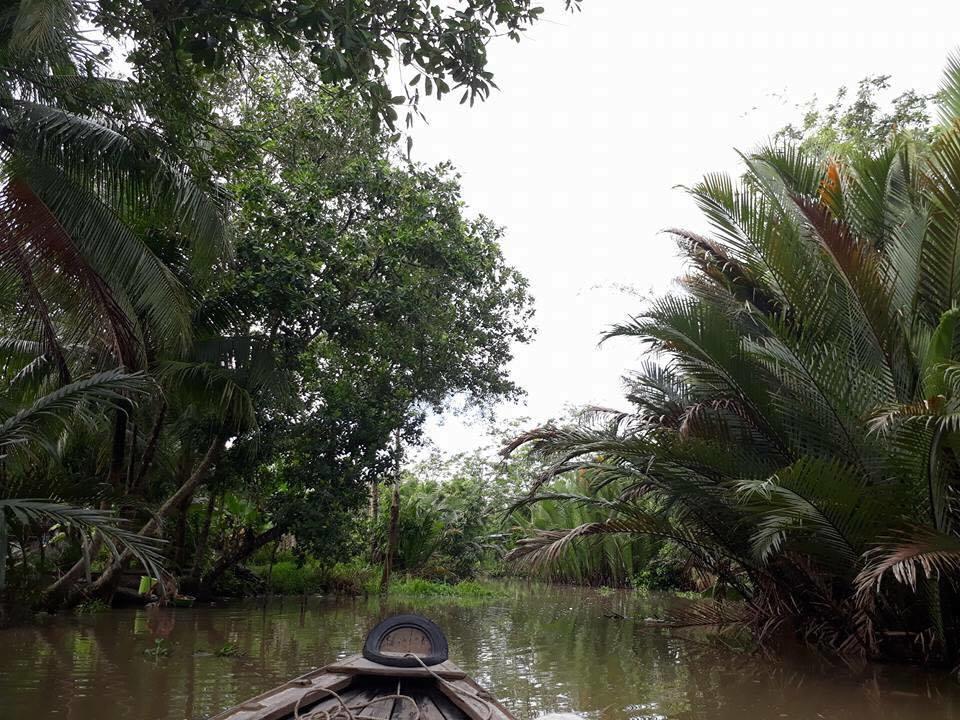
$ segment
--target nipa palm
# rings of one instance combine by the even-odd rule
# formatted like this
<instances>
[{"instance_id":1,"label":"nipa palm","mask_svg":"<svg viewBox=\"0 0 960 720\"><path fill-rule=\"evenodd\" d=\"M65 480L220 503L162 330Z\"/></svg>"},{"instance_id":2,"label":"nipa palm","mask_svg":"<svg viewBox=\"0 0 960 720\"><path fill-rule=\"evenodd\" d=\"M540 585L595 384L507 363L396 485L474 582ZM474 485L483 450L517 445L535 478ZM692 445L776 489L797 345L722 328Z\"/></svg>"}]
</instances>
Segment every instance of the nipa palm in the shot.
<instances>
[{"instance_id":1,"label":"nipa palm","mask_svg":"<svg viewBox=\"0 0 960 720\"><path fill-rule=\"evenodd\" d=\"M576 471L591 478L587 501L606 508L605 520L525 538L512 557L534 563L549 562L579 538L608 533L649 534L669 540L690 556L690 566L714 580L716 594L734 590L741 607L695 608L693 620L742 618L763 638L799 634L838 651L865 656L957 661L960 636L956 615L960 539L954 495L960 476L960 110L960 57L949 63L942 94L942 126L929 147L898 139L875 155L815 158L792 146L771 146L743 158L744 176L710 175L688 190L710 224L710 234L673 230L689 266L679 291L652 301L643 313L611 329L608 336L637 338L651 351L648 361L628 381L632 412L598 414L593 421L570 427L547 426L517 439L555 460L553 474ZM616 503L602 498L600 490L613 483L620 489Z\"/></svg>"}]
</instances>

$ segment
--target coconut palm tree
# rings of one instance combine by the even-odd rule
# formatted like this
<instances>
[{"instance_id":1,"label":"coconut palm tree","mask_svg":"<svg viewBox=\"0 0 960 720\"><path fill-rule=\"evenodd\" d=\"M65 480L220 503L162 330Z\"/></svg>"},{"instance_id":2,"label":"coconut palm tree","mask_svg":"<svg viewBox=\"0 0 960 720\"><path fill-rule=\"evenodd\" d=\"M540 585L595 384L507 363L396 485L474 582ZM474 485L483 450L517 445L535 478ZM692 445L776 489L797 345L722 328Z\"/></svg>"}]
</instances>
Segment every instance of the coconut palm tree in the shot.
<instances>
[{"instance_id":1,"label":"coconut palm tree","mask_svg":"<svg viewBox=\"0 0 960 720\"><path fill-rule=\"evenodd\" d=\"M19 292L22 322L32 330L64 381L70 376L64 345L81 341L107 354L112 362L143 368L146 344L185 351L191 343L190 298L183 277L208 271L229 256L230 249L220 204L193 181L186 167L164 150L165 144L138 103L136 85L107 76L98 48L80 33L78 11L72 2L21 2L0 19L0 247L0 290Z\"/></svg>"},{"instance_id":2,"label":"coconut palm tree","mask_svg":"<svg viewBox=\"0 0 960 720\"><path fill-rule=\"evenodd\" d=\"M744 176L710 175L688 190L710 224L710 233L672 230L688 262L681 291L652 301L641 314L610 330L608 337L636 338L651 352L648 361L628 381L632 412L603 413L581 426L540 428L518 439L554 461L552 475L578 470L591 478L590 492L577 501L605 509L605 520L533 534L512 555L536 563L548 562L580 538L609 533L645 534L667 539L688 554L692 565L744 599L743 608L695 609L695 622L746 619L763 638L776 629L801 633L837 650L870 656L925 657L955 663L960 649L956 611L960 542L955 494L960 476L960 57L952 58L947 69L942 96L942 125L929 147L899 139L874 155L825 158L810 156L790 145L768 147L743 157ZM615 502L602 498L600 491L613 483L620 489Z\"/></svg>"},{"instance_id":3,"label":"coconut palm tree","mask_svg":"<svg viewBox=\"0 0 960 720\"><path fill-rule=\"evenodd\" d=\"M231 254L223 203L213 183L202 188L140 101L138 84L109 75L108 48L81 30L86 4L68 0L15 3L0 14L0 304L4 308L0 345L1 384L9 399L22 408L73 386L75 380L115 369L123 376L134 371L156 372L159 361L187 361L196 354L194 298L212 271L228 262ZM110 438L109 505L124 493L125 455L137 445L131 398L112 403L113 425L99 425L99 434ZM157 381L150 385L156 404L165 409L168 389ZM148 442L138 475L143 476L151 464L156 445ZM157 441L165 413L158 411L150 439ZM67 586L81 575L81 561L62 580ZM108 534L98 533L92 548L111 542Z\"/></svg>"},{"instance_id":4,"label":"coconut palm tree","mask_svg":"<svg viewBox=\"0 0 960 720\"><path fill-rule=\"evenodd\" d=\"M37 399L25 407L13 410L5 402L0 410L0 542L0 590L4 590L10 529L28 528L39 522L55 523L77 531L88 540L95 533L115 557L126 550L145 566L152 575L157 575L160 563L159 545L155 540L140 536L123 527L118 518L108 511L64 503L53 500L14 496L23 486L19 480L27 474L24 470L36 464L40 456L58 455L58 447L75 426L95 424L102 419L105 410L124 408L130 396L143 395L152 384L142 373L132 374L112 370L70 383Z\"/></svg>"}]
</instances>

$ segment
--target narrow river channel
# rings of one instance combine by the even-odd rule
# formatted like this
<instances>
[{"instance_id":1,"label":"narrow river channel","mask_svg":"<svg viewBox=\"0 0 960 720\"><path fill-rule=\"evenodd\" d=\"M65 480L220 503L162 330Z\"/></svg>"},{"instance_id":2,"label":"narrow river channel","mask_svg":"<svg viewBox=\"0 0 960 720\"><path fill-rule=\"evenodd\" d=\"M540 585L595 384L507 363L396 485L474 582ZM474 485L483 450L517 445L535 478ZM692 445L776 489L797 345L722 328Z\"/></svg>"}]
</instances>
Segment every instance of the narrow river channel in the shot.
<instances>
[{"instance_id":1,"label":"narrow river channel","mask_svg":"<svg viewBox=\"0 0 960 720\"><path fill-rule=\"evenodd\" d=\"M488 599L354 599L309 597L165 611L148 616L144 610L116 610L86 616L54 618L40 624L0 631L0 717L4 720L188 720L201 719L305 671L358 650L366 631L384 614L415 610L436 620L449 636L451 657L524 720L550 710L574 711L588 718L619 720L760 720L790 718L809 720L939 720L960 716L960 684L946 675L897 666L835 667L806 655L772 660L722 649L699 640L647 629L630 618L643 619L672 599L664 596L539 585L509 585L504 596ZM242 656L220 657L214 651L230 643ZM150 655L157 636L165 636L166 654Z\"/></svg>"}]
</instances>

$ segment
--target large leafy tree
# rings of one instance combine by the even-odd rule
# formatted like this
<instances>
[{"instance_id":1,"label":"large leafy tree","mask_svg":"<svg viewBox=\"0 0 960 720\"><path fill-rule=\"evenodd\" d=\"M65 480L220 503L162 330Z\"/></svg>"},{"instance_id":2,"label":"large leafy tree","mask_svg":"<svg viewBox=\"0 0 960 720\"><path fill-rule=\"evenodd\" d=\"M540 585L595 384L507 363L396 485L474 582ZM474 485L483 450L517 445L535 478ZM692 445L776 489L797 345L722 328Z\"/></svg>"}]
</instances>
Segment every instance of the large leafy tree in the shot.
<instances>
[{"instance_id":1,"label":"large leafy tree","mask_svg":"<svg viewBox=\"0 0 960 720\"><path fill-rule=\"evenodd\" d=\"M167 518L182 516L229 446L254 446L261 427L294 414L288 402L300 392L312 393L302 407L330 413L331 427L351 424L342 417L353 410L328 389L362 375L372 389L398 399L362 427L398 426L396 419L415 403L442 403L449 388L466 388L466 376L456 377L458 359L487 346L491 359L475 358L474 368L495 368L516 324L487 337L483 328L466 341L467 324L451 334L450 349L413 379L395 369L414 366L407 356L411 334L377 356L374 347L392 337L385 321L367 329L362 309L352 305L351 282L362 286L368 249L343 241L343 257L336 255L339 225L302 204L305 199L339 201L362 185L319 165L310 181L330 197L298 195L288 177L268 191L280 202L275 217L290 231L317 223L328 236L300 250L293 244L255 249L270 231L249 216L261 172L245 185L242 174L283 145L315 147L314 138L283 123L280 132L248 115L260 98L262 79L281 68L298 81L294 96L337 97L352 117L363 113L370 127L394 124L402 102L414 113L421 93L443 95L461 86L471 102L494 88L484 45L501 30L516 39L542 12L528 2L470 2L454 8L427 2L230 3L144 3L73 0L25 0L0 7L0 288L3 388L13 410L112 368L152 374L151 393L125 396L61 454L45 453L32 468L9 468L17 483L52 477L76 502L139 517L141 538L164 533ZM440 209L456 221L455 183L438 175L398 172L378 150L365 160L380 165L381 194L400 199L406 191L417 201L395 200L400 216ZM444 236L447 263L458 240L465 240L457 270L465 291L478 286L466 277L478 267L499 269L495 228L488 225ZM397 283L426 294L407 298L406 313L438 289L427 272L402 274L394 266L362 300L386 308ZM48 588L47 597L78 599L77 589L105 537L100 533L87 542L85 556ZM258 298L256 285L277 285L254 262L278 263L306 252L309 264L288 263L290 287ZM419 330L439 336L457 322L485 322L485 311L496 317L499 306L467 303L474 315L452 313ZM388 93L386 71L396 61L414 73L402 98ZM230 214L238 209L243 240L240 278L233 276ZM360 126L330 106L325 137L334 146L332 127L344 136ZM496 369L479 379L470 390L512 391ZM127 552L101 574L94 588L109 593ZM271 323L291 311L304 319L298 329ZM515 294L507 303L524 304L524 292L506 272L505 283ZM367 146L382 149L389 138L373 129ZM226 187L241 194L239 205L231 204ZM318 283L312 272L330 266Z\"/></svg>"},{"instance_id":2,"label":"large leafy tree","mask_svg":"<svg viewBox=\"0 0 960 720\"><path fill-rule=\"evenodd\" d=\"M360 0L311 0L294 3L265 0L237 0L224 4L198 0L166 0L147 4L122 0L78 4L108 36L123 40L130 50L125 57L150 89L152 98L168 105L162 113L176 128L201 135L206 131L195 119L217 120L216 103L210 100L210 86L222 85L225 71L239 71L238 83L252 81L267 56L292 66L301 61L309 64L317 76L314 86L330 93L343 88L360 97L372 114L392 124L399 118L395 106L406 103L414 113L421 93L438 97L457 91L461 102L485 99L496 86L488 64L487 44L501 34L519 42L522 33L540 18L545 10L529 0L464 0L445 4L430 0L393 0L371 3ZM390 72L398 66L406 72L404 95L396 95ZM563 0L566 10L578 9L580 0Z\"/></svg>"},{"instance_id":3,"label":"large leafy tree","mask_svg":"<svg viewBox=\"0 0 960 720\"><path fill-rule=\"evenodd\" d=\"M404 160L395 140L352 100L317 98L301 93L301 78L282 70L252 86L238 113L238 128L249 137L270 136L270 141L251 146L243 169L231 176L230 189L237 201L237 273L220 285L211 303L236 308L235 332L252 335L273 348L279 364L291 373L294 403L263 402L257 407L264 434L256 439L255 462L247 461L241 492L262 510L251 527L233 529L203 580L208 584L229 567L224 558L237 562L286 531L305 544L320 547L332 533L321 514L340 519L345 511L361 522L368 487L391 470L398 458L397 437L416 443L425 413L455 405L472 409L519 392L506 373L513 343L528 340L532 310L525 279L504 261L499 246L501 230L486 218L466 216L457 178L449 166L423 167ZM247 452L237 444L229 453Z\"/></svg>"},{"instance_id":4,"label":"large leafy tree","mask_svg":"<svg viewBox=\"0 0 960 720\"><path fill-rule=\"evenodd\" d=\"M554 459L556 473L579 470L592 480L588 491L575 500L604 510L606 518L560 532L542 532L524 541L514 554L535 562L550 561L569 543L600 534L646 534L670 540L687 553L691 565L714 579L717 591L735 590L744 605L696 606L695 623L747 621L766 639L780 631L797 631L839 651L878 657L918 657L956 663L960 633L955 612L960 551L955 500L958 477L958 273L960 254L960 61L951 60L942 92L942 124L929 147L899 136L875 152L826 157L781 144L743 157L745 172L740 180L716 173L688 190L711 225L710 234L673 230L689 264L683 291L654 300L641 314L612 329L609 336L637 338L652 352L649 361L629 379L632 412L600 415L591 423L569 427L547 426L520 438ZM601 492L610 486L619 490L613 501Z\"/></svg>"}]
</instances>

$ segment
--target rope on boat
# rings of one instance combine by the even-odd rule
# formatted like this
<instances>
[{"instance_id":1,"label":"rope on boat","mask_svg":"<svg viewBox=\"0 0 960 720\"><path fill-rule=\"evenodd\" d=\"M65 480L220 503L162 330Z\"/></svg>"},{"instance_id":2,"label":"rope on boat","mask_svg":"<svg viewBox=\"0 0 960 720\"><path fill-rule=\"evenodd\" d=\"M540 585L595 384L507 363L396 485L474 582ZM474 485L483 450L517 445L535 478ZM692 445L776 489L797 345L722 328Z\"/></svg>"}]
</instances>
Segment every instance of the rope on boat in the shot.
<instances>
[{"instance_id":1,"label":"rope on boat","mask_svg":"<svg viewBox=\"0 0 960 720\"><path fill-rule=\"evenodd\" d=\"M369 706L384 700L406 700L412 704L415 712L412 720L420 720L420 710L415 700L409 696L400 693L400 686L398 682L397 693L383 696L379 696L359 705L348 706L341 697L333 690L322 687L317 687L301 696L297 701L294 707L294 720L379 720L363 713ZM334 697L340 703L333 713L328 709L317 709L300 716L300 707L304 700L318 692L322 692Z\"/></svg>"},{"instance_id":2,"label":"rope on boat","mask_svg":"<svg viewBox=\"0 0 960 720\"><path fill-rule=\"evenodd\" d=\"M295 720L306 720L316 718L316 720L333 720L341 714L339 709L336 714L331 716L328 711L324 710L316 711L310 713L301 718L300 712L300 706L304 699L318 693L325 693L334 697L349 720L355 720L354 716L341 697L333 690L323 687L316 687L300 696L297 700L294 706L293 715Z\"/></svg>"},{"instance_id":3,"label":"rope on boat","mask_svg":"<svg viewBox=\"0 0 960 720\"><path fill-rule=\"evenodd\" d=\"M443 678L424 663L421 657L412 653L406 653L404 657L412 657L440 684L450 689L453 694L460 695L465 695L479 702L486 711L486 714L483 720L490 720L494 712L494 706L491 701L492 697L487 693L483 691L475 692L466 688L457 687Z\"/></svg>"},{"instance_id":4,"label":"rope on boat","mask_svg":"<svg viewBox=\"0 0 960 720\"><path fill-rule=\"evenodd\" d=\"M299 697L294 706L293 713L294 720L381 720L362 713L370 706L383 700L406 700L413 706L415 714L411 720L421 720L421 711L415 700L411 697L400 692L400 682L398 681L396 694L379 696L359 705L348 706L335 691L322 687L317 687ZM482 720L491 720L494 713L494 707L491 696L483 691L475 692L467 688L456 687L427 666L419 656L412 653L406 653L404 657L412 657L440 684L448 688L455 695L464 695L478 702L487 713ZM329 709L316 709L300 716L300 707L304 700L317 693L325 693L338 701L339 707L333 712Z\"/></svg>"}]
</instances>

